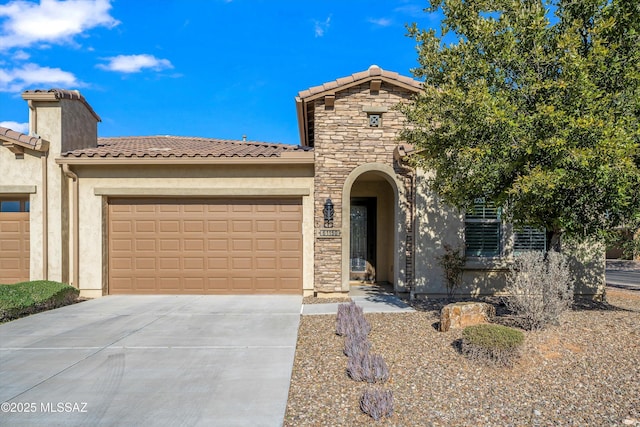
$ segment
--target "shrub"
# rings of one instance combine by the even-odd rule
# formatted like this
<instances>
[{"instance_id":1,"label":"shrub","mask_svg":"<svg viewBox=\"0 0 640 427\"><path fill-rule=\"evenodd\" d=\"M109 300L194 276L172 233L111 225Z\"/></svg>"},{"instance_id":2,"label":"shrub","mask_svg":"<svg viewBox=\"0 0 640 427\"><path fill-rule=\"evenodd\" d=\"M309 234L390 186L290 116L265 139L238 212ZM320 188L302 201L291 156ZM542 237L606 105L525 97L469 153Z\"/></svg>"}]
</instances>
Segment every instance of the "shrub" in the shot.
<instances>
[{"instance_id":1,"label":"shrub","mask_svg":"<svg viewBox=\"0 0 640 427\"><path fill-rule=\"evenodd\" d=\"M33 281L31 282L25 282L9 285L0 285L0 321L6 321L30 314L67 305L75 301L79 294L78 289L62 283L51 281Z\"/></svg>"},{"instance_id":2,"label":"shrub","mask_svg":"<svg viewBox=\"0 0 640 427\"><path fill-rule=\"evenodd\" d=\"M520 318L523 328L531 330L542 329L546 324L557 323L561 314L572 306L573 298L574 281L570 271L567 257L560 253L553 251L546 253L534 251L529 251L517 257L507 276L507 285L504 290L510 295L505 297L505 302L508 308Z\"/></svg>"},{"instance_id":3,"label":"shrub","mask_svg":"<svg viewBox=\"0 0 640 427\"><path fill-rule=\"evenodd\" d=\"M344 354L349 357L364 354L369 352L371 345L366 336L360 335L347 335L345 339L344 350Z\"/></svg>"},{"instance_id":4,"label":"shrub","mask_svg":"<svg viewBox=\"0 0 640 427\"><path fill-rule=\"evenodd\" d=\"M364 316L362 308L356 305L354 301L350 303L338 305L338 310L336 320L336 333L342 336L357 335L366 336L370 331L370 325Z\"/></svg>"},{"instance_id":5,"label":"shrub","mask_svg":"<svg viewBox=\"0 0 640 427\"><path fill-rule=\"evenodd\" d=\"M438 258L438 262L443 269L444 278L447 289L447 294L450 299L454 298L457 291L461 285L465 262L465 258L460 247L455 249L450 245L446 244L443 245L445 254Z\"/></svg>"},{"instance_id":6,"label":"shrub","mask_svg":"<svg viewBox=\"0 0 640 427\"><path fill-rule=\"evenodd\" d=\"M361 410L372 417L376 421L386 416L392 416L394 407L393 395L391 390L383 390L375 388L367 388L364 392L361 398L360 403Z\"/></svg>"},{"instance_id":7,"label":"shrub","mask_svg":"<svg viewBox=\"0 0 640 427\"><path fill-rule=\"evenodd\" d=\"M347 367L347 373L354 381L364 381L370 383L376 383L388 381L389 376L389 370L381 355L373 354L368 352L356 354L348 358Z\"/></svg>"},{"instance_id":8,"label":"shrub","mask_svg":"<svg viewBox=\"0 0 640 427\"><path fill-rule=\"evenodd\" d=\"M492 324L481 324L467 327L463 330L462 337L461 351L466 356L474 360L483 360L499 366L510 366L517 357L519 357L521 347L524 341L524 336L522 332L518 330L504 326Z\"/></svg>"}]
</instances>

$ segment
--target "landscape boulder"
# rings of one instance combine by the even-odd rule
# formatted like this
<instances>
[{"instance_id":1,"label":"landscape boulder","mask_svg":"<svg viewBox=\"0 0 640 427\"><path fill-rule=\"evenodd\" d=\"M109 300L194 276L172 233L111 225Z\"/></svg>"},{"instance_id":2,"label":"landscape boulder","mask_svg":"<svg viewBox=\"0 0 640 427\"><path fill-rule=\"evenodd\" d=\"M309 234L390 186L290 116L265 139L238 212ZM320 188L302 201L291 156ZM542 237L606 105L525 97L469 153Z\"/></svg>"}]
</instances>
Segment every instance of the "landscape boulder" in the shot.
<instances>
[{"instance_id":1,"label":"landscape boulder","mask_svg":"<svg viewBox=\"0 0 640 427\"><path fill-rule=\"evenodd\" d=\"M490 304L478 302L458 302L449 304L442 308L439 328L441 332L445 332L451 329L461 329L473 325L489 322L495 314L495 308Z\"/></svg>"}]
</instances>

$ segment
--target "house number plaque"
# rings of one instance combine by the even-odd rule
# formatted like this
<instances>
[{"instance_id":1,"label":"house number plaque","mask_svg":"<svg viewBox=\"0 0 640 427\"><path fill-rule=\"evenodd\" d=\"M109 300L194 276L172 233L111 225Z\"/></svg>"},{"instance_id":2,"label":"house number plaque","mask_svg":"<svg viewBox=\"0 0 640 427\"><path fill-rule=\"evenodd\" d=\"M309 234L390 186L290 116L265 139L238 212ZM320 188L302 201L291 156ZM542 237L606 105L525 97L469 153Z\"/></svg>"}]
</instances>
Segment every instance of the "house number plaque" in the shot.
<instances>
[{"instance_id":1,"label":"house number plaque","mask_svg":"<svg viewBox=\"0 0 640 427\"><path fill-rule=\"evenodd\" d=\"M341 236L341 230L339 229L327 228L323 228L318 230L318 237L321 238L340 238Z\"/></svg>"}]
</instances>

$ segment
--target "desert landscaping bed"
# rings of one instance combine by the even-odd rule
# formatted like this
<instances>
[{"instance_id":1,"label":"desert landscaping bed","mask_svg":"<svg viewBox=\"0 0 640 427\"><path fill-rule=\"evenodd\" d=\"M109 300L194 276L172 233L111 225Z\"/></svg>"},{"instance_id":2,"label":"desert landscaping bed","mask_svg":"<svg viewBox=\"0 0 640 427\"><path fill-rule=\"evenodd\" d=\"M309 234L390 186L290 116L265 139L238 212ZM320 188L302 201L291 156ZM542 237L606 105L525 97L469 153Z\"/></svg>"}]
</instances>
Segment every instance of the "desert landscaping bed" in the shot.
<instances>
[{"instance_id":1,"label":"desert landscaping bed","mask_svg":"<svg viewBox=\"0 0 640 427\"><path fill-rule=\"evenodd\" d=\"M640 425L640 293L608 288L606 305L574 310L564 314L559 325L535 332L526 332L523 357L511 368L496 368L466 359L457 349L461 331L437 332L439 313L436 305L422 304L423 310L415 313L366 314L371 327L372 352L381 354L389 367L390 379L383 387L393 391L395 409L392 416L376 422L359 409L359 399L367 385L352 381L346 374L347 357L343 355L343 338L335 335L335 315L302 316L284 426L352 426L356 425L433 426L595 426Z\"/></svg>"}]
</instances>

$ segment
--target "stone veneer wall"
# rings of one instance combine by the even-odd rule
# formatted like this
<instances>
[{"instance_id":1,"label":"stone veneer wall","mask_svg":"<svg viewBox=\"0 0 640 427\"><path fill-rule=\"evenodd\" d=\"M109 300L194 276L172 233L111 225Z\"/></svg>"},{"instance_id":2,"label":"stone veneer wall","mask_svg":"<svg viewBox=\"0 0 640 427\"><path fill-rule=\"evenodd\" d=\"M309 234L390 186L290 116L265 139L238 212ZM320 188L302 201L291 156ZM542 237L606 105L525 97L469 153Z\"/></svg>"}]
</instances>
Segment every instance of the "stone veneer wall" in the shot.
<instances>
[{"instance_id":1,"label":"stone veneer wall","mask_svg":"<svg viewBox=\"0 0 640 427\"><path fill-rule=\"evenodd\" d=\"M315 184L315 229L324 228L322 209L327 198L331 198L335 208L334 229L340 229L344 218L342 208L342 191L347 176L358 166L369 163L379 163L395 167L399 180L405 184L405 189L400 190L409 197L407 203L411 202L413 196L411 190L411 172L394 164L394 150L398 143L398 136L405 123L404 116L392 107L401 102L409 102L414 92L383 82L379 91L372 93L368 82L336 93L334 107L325 107L323 97L314 101ZM342 288L341 268L342 264L342 238L325 239L315 237L315 288L317 292L340 292ZM371 106L388 107L388 112L382 113L382 127L375 128L369 126L368 115L362 108ZM412 236L409 209L404 209L406 218L407 235ZM408 266L393 266L404 271Z\"/></svg>"}]
</instances>

